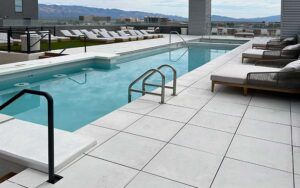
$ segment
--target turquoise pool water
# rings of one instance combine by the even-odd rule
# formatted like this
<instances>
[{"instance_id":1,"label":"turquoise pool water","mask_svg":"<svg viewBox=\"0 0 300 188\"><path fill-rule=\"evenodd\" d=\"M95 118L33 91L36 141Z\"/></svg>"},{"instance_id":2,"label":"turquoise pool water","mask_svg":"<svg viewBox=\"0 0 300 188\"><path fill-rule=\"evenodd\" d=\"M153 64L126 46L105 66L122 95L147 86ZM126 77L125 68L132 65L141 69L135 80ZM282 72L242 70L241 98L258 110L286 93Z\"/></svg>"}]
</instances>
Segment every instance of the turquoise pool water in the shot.
<instances>
[{"instance_id":1,"label":"turquoise pool water","mask_svg":"<svg viewBox=\"0 0 300 188\"><path fill-rule=\"evenodd\" d=\"M168 50L162 50L158 53L146 53L119 59L117 64L111 65L107 64L95 59L86 61L73 63L70 65L63 67L52 68L17 76L0 83L0 103L3 103L22 89L27 88L49 92L53 96L55 103L55 127L59 129L70 131L74 131L95 120L113 111L127 103L127 93L128 85L136 78L150 68L155 68L163 64L169 64L174 66L180 76L235 48L236 46L225 45L223 46L218 45L216 46L192 46L188 49L182 48L172 51L172 59L177 62L170 61ZM45 125L47 124L47 113L45 100L35 96L26 95L11 106L1 112L15 117L24 120ZM163 71L167 76L167 80L172 80L172 73L169 71ZM28 83L23 86L17 83ZM154 82L159 81L153 78Z\"/></svg>"}]
</instances>

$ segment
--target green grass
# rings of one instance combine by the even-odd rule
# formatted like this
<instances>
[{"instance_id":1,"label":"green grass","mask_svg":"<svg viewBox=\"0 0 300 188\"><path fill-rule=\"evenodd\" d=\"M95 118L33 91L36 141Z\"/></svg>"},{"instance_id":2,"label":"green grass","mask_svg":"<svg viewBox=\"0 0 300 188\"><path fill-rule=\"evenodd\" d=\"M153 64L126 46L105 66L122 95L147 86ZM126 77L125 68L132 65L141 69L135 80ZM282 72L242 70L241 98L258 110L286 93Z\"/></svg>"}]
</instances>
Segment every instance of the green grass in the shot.
<instances>
[{"instance_id":1,"label":"green grass","mask_svg":"<svg viewBox=\"0 0 300 188\"><path fill-rule=\"evenodd\" d=\"M82 47L83 47L85 42L79 39L73 39L68 41L52 42L51 46L53 51L54 50L69 48ZM21 45L18 45L16 44L11 46L11 51L18 52L22 51L21 50ZM41 51L48 51L48 43L43 41L41 43ZM98 42L88 41L86 43L87 46L100 45L102 44ZM0 50L5 51L7 51L7 46L0 46Z\"/></svg>"}]
</instances>

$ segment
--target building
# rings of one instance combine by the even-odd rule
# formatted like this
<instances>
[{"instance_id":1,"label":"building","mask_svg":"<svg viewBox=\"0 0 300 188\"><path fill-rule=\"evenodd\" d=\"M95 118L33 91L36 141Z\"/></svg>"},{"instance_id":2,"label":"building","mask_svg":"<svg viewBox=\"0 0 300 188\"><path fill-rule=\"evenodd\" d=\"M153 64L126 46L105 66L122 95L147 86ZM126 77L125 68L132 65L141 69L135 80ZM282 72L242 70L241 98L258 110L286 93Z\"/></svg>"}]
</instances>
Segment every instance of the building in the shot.
<instances>
[{"instance_id":1,"label":"building","mask_svg":"<svg viewBox=\"0 0 300 188\"><path fill-rule=\"evenodd\" d=\"M98 16L90 15L88 16L79 16L79 21L86 23L92 23L103 24L110 23L111 21L111 17L109 16Z\"/></svg>"},{"instance_id":2,"label":"building","mask_svg":"<svg viewBox=\"0 0 300 188\"><path fill-rule=\"evenodd\" d=\"M170 20L168 18L160 17L144 17L144 21L145 23L156 24L167 24Z\"/></svg>"},{"instance_id":3,"label":"building","mask_svg":"<svg viewBox=\"0 0 300 188\"><path fill-rule=\"evenodd\" d=\"M0 19L20 19L29 20L38 19L38 0L0 0Z\"/></svg>"},{"instance_id":4,"label":"building","mask_svg":"<svg viewBox=\"0 0 300 188\"><path fill-rule=\"evenodd\" d=\"M300 21L299 23L300 17L300 1L298 0L282 0L281 3L281 31L282 37L284 37L295 36L295 35L300 33Z\"/></svg>"},{"instance_id":5,"label":"building","mask_svg":"<svg viewBox=\"0 0 300 188\"><path fill-rule=\"evenodd\" d=\"M189 34L194 35L205 35L210 33L211 27L211 0L189 0Z\"/></svg>"}]
</instances>

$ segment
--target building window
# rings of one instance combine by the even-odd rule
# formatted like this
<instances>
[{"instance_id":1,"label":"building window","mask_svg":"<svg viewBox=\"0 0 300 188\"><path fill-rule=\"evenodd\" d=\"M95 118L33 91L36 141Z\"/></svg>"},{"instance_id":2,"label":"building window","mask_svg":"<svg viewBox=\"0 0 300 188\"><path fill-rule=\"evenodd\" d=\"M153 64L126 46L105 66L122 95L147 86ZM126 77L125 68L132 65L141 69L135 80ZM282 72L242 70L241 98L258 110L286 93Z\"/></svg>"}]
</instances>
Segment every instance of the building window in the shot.
<instances>
[{"instance_id":1,"label":"building window","mask_svg":"<svg viewBox=\"0 0 300 188\"><path fill-rule=\"evenodd\" d=\"M15 12L23 12L23 0L15 0Z\"/></svg>"}]
</instances>

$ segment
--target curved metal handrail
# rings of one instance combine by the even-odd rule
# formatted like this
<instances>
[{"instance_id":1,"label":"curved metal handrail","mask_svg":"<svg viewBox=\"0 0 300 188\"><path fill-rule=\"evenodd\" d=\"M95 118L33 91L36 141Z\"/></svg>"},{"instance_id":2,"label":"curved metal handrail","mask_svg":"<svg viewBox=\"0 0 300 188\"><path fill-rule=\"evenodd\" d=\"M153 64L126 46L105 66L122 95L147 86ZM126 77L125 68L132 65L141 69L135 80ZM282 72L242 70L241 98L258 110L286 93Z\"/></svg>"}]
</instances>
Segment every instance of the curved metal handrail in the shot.
<instances>
[{"instance_id":1,"label":"curved metal handrail","mask_svg":"<svg viewBox=\"0 0 300 188\"><path fill-rule=\"evenodd\" d=\"M169 37L169 43L171 46L172 42L172 34L176 34L180 39L181 37L181 39L188 48L188 45L186 41L179 33L180 32L175 31L171 31Z\"/></svg>"},{"instance_id":2,"label":"curved metal handrail","mask_svg":"<svg viewBox=\"0 0 300 188\"><path fill-rule=\"evenodd\" d=\"M129 85L128 90L128 102L130 103L132 100L132 92L142 93L143 95L146 94L150 94L154 95L161 96L161 101L162 105L164 103L165 91L165 76L162 72L157 69L150 69L140 76ZM132 88L135 84L146 76L153 73L157 73L161 76L162 80L161 85L161 94L160 94L149 92L138 90Z\"/></svg>"},{"instance_id":3,"label":"curved metal handrail","mask_svg":"<svg viewBox=\"0 0 300 188\"><path fill-rule=\"evenodd\" d=\"M4 103L5 104L0 105L0 111L4 109L17 100L24 95L27 94L35 95L44 97L47 101L48 105L48 151L48 162L49 178L48 182L52 184L54 184L62 178L61 176L55 174L55 163L54 156L55 158L54 151L54 101L52 96L46 92L33 90L25 89L20 92Z\"/></svg>"},{"instance_id":4,"label":"curved metal handrail","mask_svg":"<svg viewBox=\"0 0 300 188\"><path fill-rule=\"evenodd\" d=\"M176 69L172 66L167 64L165 64L160 66L156 69L159 70L163 69L161 68L166 68L166 67L171 69L173 72L173 85L172 87L168 86L164 86L166 87L164 88L173 89L173 91L172 95L175 96L176 96L176 91L177 87L176 89L177 83L177 73ZM142 83L143 89L144 92L146 89L147 88L144 86L149 86L160 87L160 86L156 84L150 84L145 82L149 79L149 78L155 74L155 72L152 72L143 79L143 85Z\"/></svg>"}]
</instances>

